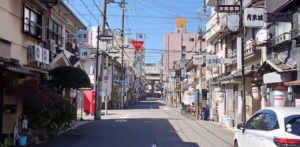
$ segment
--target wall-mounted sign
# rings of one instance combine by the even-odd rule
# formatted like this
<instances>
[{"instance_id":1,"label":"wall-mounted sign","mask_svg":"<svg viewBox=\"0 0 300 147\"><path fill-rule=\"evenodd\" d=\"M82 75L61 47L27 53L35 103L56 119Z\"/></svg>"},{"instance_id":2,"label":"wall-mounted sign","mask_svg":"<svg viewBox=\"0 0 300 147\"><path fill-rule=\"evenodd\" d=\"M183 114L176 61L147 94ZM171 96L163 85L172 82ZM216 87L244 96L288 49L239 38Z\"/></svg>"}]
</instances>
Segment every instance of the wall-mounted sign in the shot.
<instances>
[{"instance_id":1,"label":"wall-mounted sign","mask_svg":"<svg viewBox=\"0 0 300 147\"><path fill-rule=\"evenodd\" d=\"M103 52L105 52L107 48L107 42L99 42L99 50Z\"/></svg>"},{"instance_id":2,"label":"wall-mounted sign","mask_svg":"<svg viewBox=\"0 0 300 147\"><path fill-rule=\"evenodd\" d=\"M200 65L203 64L203 60L204 60L202 55L194 55L193 59L193 63L196 65Z\"/></svg>"},{"instance_id":3,"label":"wall-mounted sign","mask_svg":"<svg viewBox=\"0 0 300 147\"><path fill-rule=\"evenodd\" d=\"M267 30L263 29L259 31L258 32L256 35L256 39L258 43L262 43L266 41L268 35Z\"/></svg>"},{"instance_id":4,"label":"wall-mounted sign","mask_svg":"<svg viewBox=\"0 0 300 147\"><path fill-rule=\"evenodd\" d=\"M206 67L218 67L219 65L220 63L221 65L221 60L219 59L217 55L207 55L206 58Z\"/></svg>"},{"instance_id":5,"label":"wall-mounted sign","mask_svg":"<svg viewBox=\"0 0 300 147\"><path fill-rule=\"evenodd\" d=\"M291 13L268 13L267 16L267 21L270 22L293 22L293 14Z\"/></svg>"},{"instance_id":6,"label":"wall-mounted sign","mask_svg":"<svg viewBox=\"0 0 300 147\"><path fill-rule=\"evenodd\" d=\"M264 9L262 8L247 8L245 9L244 18L244 22L246 27L255 28L262 27L264 23Z\"/></svg>"},{"instance_id":7,"label":"wall-mounted sign","mask_svg":"<svg viewBox=\"0 0 300 147\"><path fill-rule=\"evenodd\" d=\"M217 11L221 13L223 12L224 13L236 13L240 12L240 6L238 5L217 5Z\"/></svg>"},{"instance_id":8,"label":"wall-mounted sign","mask_svg":"<svg viewBox=\"0 0 300 147\"><path fill-rule=\"evenodd\" d=\"M80 49L80 51L79 55L81 59L89 58L90 56L90 49Z\"/></svg>"},{"instance_id":9,"label":"wall-mounted sign","mask_svg":"<svg viewBox=\"0 0 300 147\"><path fill-rule=\"evenodd\" d=\"M239 28L239 15L230 15L226 16L228 17L228 22L227 20L228 24L228 29L233 32L237 31Z\"/></svg>"},{"instance_id":10,"label":"wall-mounted sign","mask_svg":"<svg viewBox=\"0 0 300 147\"><path fill-rule=\"evenodd\" d=\"M186 77L186 73L187 74L185 69L182 69L181 72L181 77Z\"/></svg>"},{"instance_id":11,"label":"wall-mounted sign","mask_svg":"<svg viewBox=\"0 0 300 147\"><path fill-rule=\"evenodd\" d=\"M75 37L77 42L88 42L89 38L88 31L82 30L78 30L76 33Z\"/></svg>"}]
</instances>

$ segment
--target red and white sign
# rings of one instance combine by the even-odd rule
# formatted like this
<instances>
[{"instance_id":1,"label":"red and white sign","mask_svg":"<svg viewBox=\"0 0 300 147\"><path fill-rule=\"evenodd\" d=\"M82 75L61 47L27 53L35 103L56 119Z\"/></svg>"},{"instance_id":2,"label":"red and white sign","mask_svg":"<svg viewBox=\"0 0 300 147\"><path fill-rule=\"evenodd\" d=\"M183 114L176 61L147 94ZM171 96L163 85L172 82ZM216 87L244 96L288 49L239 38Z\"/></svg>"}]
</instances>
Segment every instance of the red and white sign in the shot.
<instances>
[{"instance_id":1,"label":"red and white sign","mask_svg":"<svg viewBox=\"0 0 300 147\"><path fill-rule=\"evenodd\" d=\"M145 41L132 41L132 43L135 48L137 52L139 51L144 42Z\"/></svg>"}]
</instances>

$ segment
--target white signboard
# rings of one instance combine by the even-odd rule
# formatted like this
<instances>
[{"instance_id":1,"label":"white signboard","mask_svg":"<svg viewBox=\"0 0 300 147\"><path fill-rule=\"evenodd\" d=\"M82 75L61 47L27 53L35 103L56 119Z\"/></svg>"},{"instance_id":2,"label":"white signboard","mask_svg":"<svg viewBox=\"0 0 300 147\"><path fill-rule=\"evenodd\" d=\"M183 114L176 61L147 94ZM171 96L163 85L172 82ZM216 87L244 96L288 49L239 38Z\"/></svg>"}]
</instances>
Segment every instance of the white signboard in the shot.
<instances>
[{"instance_id":1,"label":"white signboard","mask_svg":"<svg viewBox=\"0 0 300 147\"><path fill-rule=\"evenodd\" d=\"M107 48L107 42L99 42L99 50L103 52L105 52Z\"/></svg>"},{"instance_id":2,"label":"white signboard","mask_svg":"<svg viewBox=\"0 0 300 147\"><path fill-rule=\"evenodd\" d=\"M186 77L186 71L187 70L183 69L181 71L181 77Z\"/></svg>"},{"instance_id":3,"label":"white signboard","mask_svg":"<svg viewBox=\"0 0 300 147\"><path fill-rule=\"evenodd\" d=\"M79 55L81 59L89 58L90 56L90 49L80 49L80 51Z\"/></svg>"},{"instance_id":4,"label":"white signboard","mask_svg":"<svg viewBox=\"0 0 300 147\"><path fill-rule=\"evenodd\" d=\"M110 93L108 92L102 91L102 102L105 102L105 98L107 95L108 100L111 100L110 95Z\"/></svg>"},{"instance_id":5,"label":"white signboard","mask_svg":"<svg viewBox=\"0 0 300 147\"><path fill-rule=\"evenodd\" d=\"M219 59L217 55L207 55L206 58L206 67L218 67L219 65L220 63L221 65L221 60Z\"/></svg>"},{"instance_id":6,"label":"white signboard","mask_svg":"<svg viewBox=\"0 0 300 147\"><path fill-rule=\"evenodd\" d=\"M88 31L82 30L78 30L76 33L76 37L75 37L77 42L88 42L89 40L89 38Z\"/></svg>"},{"instance_id":7,"label":"white signboard","mask_svg":"<svg viewBox=\"0 0 300 147\"><path fill-rule=\"evenodd\" d=\"M254 28L258 28L263 26L264 22L264 8L246 8L244 14L244 22L246 27Z\"/></svg>"},{"instance_id":8,"label":"white signboard","mask_svg":"<svg viewBox=\"0 0 300 147\"><path fill-rule=\"evenodd\" d=\"M228 28L229 30L234 32L238 30L239 28L239 15L228 15Z\"/></svg>"},{"instance_id":9,"label":"white signboard","mask_svg":"<svg viewBox=\"0 0 300 147\"><path fill-rule=\"evenodd\" d=\"M193 61L195 65L199 65L203 64L203 56L201 55L194 55L193 60Z\"/></svg>"}]
</instances>

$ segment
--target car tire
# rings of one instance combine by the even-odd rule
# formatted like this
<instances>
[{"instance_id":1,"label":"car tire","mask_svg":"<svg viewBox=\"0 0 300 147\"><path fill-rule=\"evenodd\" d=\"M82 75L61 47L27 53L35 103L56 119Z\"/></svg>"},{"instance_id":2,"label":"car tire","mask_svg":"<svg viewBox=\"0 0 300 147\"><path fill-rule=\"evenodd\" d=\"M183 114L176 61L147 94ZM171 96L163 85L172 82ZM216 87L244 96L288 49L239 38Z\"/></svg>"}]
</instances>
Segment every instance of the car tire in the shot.
<instances>
[{"instance_id":1,"label":"car tire","mask_svg":"<svg viewBox=\"0 0 300 147\"><path fill-rule=\"evenodd\" d=\"M238 144L236 140L234 143L234 147L238 147Z\"/></svg>"}]
</instances>

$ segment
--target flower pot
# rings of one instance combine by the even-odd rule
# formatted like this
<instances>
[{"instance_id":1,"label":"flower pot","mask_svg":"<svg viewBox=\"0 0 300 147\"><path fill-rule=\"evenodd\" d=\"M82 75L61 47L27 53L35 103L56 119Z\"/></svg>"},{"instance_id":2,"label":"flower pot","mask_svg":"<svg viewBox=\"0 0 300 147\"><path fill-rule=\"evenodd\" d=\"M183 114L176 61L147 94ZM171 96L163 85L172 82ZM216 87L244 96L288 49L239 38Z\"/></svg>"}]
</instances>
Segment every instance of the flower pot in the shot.
<instances>
[{"instance_id":1,"label":"flower pot","mask_svg":"<svg viewBox=\"0 0 300 147\"><path fill-rule=\"evenodd\" d=\"M19 136L18 140L18 144L21 146L25 146L26 144L27 136Z\"/></svg>"}]
</instances>

